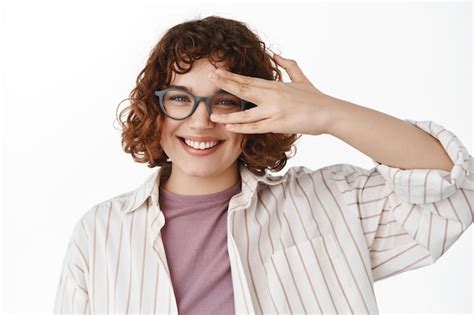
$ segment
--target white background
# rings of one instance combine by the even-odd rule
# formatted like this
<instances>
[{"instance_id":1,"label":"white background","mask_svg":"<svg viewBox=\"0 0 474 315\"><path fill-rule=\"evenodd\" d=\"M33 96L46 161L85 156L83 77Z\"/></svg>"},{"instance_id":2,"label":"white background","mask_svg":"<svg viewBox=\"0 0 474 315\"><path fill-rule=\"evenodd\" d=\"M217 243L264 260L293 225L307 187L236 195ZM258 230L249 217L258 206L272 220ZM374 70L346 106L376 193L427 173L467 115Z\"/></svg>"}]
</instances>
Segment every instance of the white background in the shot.
<instances>
[{"instance_id":1,"label":"white background","mask_svg":"<svg viewBox=\"0 0 474 315\"><path fill-rule=\"evenodd\" d=\"M118 102L127 97L152 48L167 29L186 20L214 14L243 21L264 40L271 49L297 61L309 79L324 93L401 118L433 121L454 132L472 155L472 2L329 3L259 2L255 1L230 4L144 1L84 2L9 1L1 9L1 84L2 182L2 296L4 313L51 313L63 257L74 224L86 210L98 203L139 186L153 170L135 162L121 150L119 126L114 121ZM433 265L401 274L374 284L380 313L472 313L472 228L469 228L451 248ZM284 173L291 166L304 165L314 169L337 163L349 163L368 168L374 167L369 158L340 140L327 135L313 136L305 135L297 144L298 152L278 174Z\"/></svg>"}]
</instances>

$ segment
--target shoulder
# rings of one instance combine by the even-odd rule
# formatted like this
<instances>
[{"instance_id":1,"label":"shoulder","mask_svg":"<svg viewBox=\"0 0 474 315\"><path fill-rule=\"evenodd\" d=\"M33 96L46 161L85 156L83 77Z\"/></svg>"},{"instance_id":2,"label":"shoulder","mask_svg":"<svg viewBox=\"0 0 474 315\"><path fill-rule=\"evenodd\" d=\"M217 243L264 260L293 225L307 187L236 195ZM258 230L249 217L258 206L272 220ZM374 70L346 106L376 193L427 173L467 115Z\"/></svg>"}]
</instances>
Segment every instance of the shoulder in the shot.
<instances>
[{"instance_id":1,"label":"shoulder","mask_svg":"<svg viewBox=\"0 0 474 315\"><path fill-rule=\"evenodd\" d=\"M336 190L343 192L353 189L355 187L360 187L366 185L368 181L374 183L383 182L383 177L377 172L376 168L368 169L355 165L346 163L338 163L329 165L316 169L312 169L305 166L294 166L288 169L286 173L282 175L283 181L283 185L288 187L295 186L299 186L296 188L302 188L309 187L315 189Z\"/></svg>"},{"instance_id":2,"label":"shoulder","mask_svg":"<svg viewBox=\"0 0 474 315\"><path fill-rule=\"evenodd\" d=\"M296 179L296 178L300 179L306 177L323 177L328 180L337 180L343 177L348 178L355 175L366 174L370 174L374 170L368 170L358 166L350 164L344 163L338 163L329 165L316 169L312 169L308 167L304 166L296 166L290 167L284 175L282 175L287 181L291 181Z\"/></svg>"},{"instance_id":3,"label":"shoulder","mask_svg":"<svg viewBox=\"0 0 474 315\"><path fill-rule=\"evenodd\" d=\"M77 236L90 238L88 237L93 234L91 232L98 229L104 229L114 221L122 221L123 216L122 213L125 208L129 205L129 200L134 196L134 191L130 191L99 202L95 204L82 213L82 214L77 221L74 230L74 234Z\"/></svg>"}]
</instances>

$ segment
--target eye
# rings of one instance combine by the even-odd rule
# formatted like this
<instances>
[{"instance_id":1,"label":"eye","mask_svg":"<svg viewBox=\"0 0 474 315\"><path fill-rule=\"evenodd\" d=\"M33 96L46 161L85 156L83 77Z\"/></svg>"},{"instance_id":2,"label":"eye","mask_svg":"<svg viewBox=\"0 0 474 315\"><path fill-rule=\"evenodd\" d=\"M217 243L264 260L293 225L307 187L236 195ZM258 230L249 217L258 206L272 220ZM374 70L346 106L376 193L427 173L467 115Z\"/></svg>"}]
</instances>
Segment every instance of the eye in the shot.
<instances>
[{"instance_id":1,"label":"eye","mask_svg":"<svg viewBox=\"0 0 474 315\"><path fill-rule=\"evenodd\" d=\"M236 106L240 106L240 100L234 96L225 94L224 96L218 96L216 97L212 100L212 104L217 105Z\"/></svg>"},{"instance_id":2,"label":"eye","mask_svg":"<svg viewBox=\"0 0 474 315\"><path fill-rule=\"evenodd\" d=\"M172 96L168 99L172 100L181 101L179 100L187 101L189 100L188 96L184 95L174 95L176 96Z\"/></svg>"},{"instance_id":3,"label":"eye","mask_svg":"<svg viewBox=\"0 0 474 315\"><path fill-rule=\"evenodd\" d=\"M219 100L218 103L224 105L239 105L240 107L240 104L235 101L231 100L227 100L226 99L222 100Z\"/></svg>"}]
</instances>

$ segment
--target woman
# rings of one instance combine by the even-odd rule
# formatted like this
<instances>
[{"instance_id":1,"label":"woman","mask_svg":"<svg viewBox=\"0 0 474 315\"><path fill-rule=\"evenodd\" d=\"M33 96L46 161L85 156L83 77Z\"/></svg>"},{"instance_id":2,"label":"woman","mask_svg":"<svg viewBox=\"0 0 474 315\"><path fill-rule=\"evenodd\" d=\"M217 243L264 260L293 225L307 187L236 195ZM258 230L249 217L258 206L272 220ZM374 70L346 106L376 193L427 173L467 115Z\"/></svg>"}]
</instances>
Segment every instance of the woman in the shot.
<instances>
[{"instance_id":1,"label":"woman","mask_svg":"<svg viewBox=\"0 0 474 315\"><path fill-rule=\"evenodd\" d=\"M142 313L225 314L378 312L373 286L375 281L434 263L472 223L473 188L473 158L455 135L434 122L403 120L322 93L306 77L295 61L267 53L264 43L240 21L212 16L182 23L168 30L152 51L132 93L122 134L122 146L136 161L157 169L139 188L93 206L76 224L65 256L54 307L55 313ZM282 170L288 158L287 153L302 134L314 135L331 134L370 156L376 166L369 170L350 164L335 164L314 171L303 166L290 168L284 176L273 176L266 172ZM292 82L282 82L279 66L285 69Z\"/></svg>"}]
</instances>

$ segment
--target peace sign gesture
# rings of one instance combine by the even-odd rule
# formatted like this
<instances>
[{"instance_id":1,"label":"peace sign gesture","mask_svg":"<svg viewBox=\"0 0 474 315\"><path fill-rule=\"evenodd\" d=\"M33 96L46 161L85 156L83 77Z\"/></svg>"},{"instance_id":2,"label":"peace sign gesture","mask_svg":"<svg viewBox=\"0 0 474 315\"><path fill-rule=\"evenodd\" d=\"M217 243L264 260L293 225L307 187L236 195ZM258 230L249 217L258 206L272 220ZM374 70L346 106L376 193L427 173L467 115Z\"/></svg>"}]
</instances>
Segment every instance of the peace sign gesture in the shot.
<instances>
[{"instance_id":1,"label":"peace sign gesture","mask_svg":"<svg viewBox=\"0 0 474 315\"><path fill-rule=\"evenodd\" d=\"M241 133L298 133L314 135L324 134L328 117L329 102L331 97L319 91L307 78L294 60L284 58L274 53L276 63L286 70L292 82L282 82L253 77L245 76L233 73L220 68L209 74L209 79L218 87L240 98L258 105L248 110L223 115L211 114L211 121L225 124L229 131Z\"/></svg>"}]
</instances>

